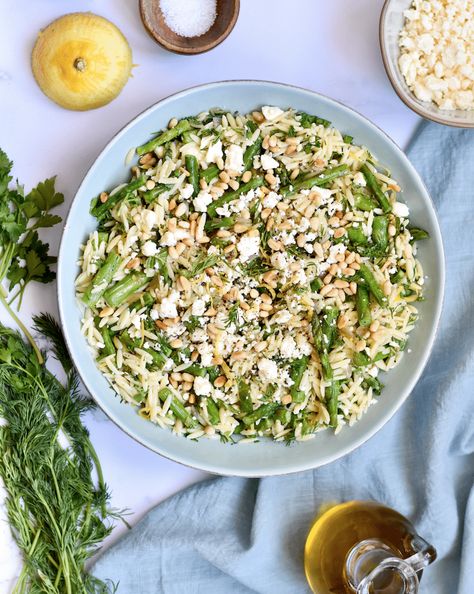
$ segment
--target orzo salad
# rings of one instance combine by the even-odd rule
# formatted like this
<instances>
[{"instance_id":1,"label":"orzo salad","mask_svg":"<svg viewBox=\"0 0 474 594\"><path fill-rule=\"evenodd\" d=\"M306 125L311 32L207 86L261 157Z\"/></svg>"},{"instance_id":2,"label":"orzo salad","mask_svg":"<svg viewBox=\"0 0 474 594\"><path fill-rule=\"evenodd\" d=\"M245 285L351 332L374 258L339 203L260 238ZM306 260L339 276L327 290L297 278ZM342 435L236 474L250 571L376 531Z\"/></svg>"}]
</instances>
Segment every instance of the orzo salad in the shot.
<instances>
[{"instance_id":1,"label":"orzo salad","mask_svg":"<svg viewBox=\"0 0 474 594\"><path fill-rule=\"evenodd\" d=\"M290 109L266 106L247 115L216 110L170 122L168 128L137 149L138 164L132 167L130 181L93 199L91 211L99 223L83 247L76 289L84 308L82 327L100 370L123 400L138 407L139 415L188 438L213 437L244 443L266 436L283 441L311 439L320 430L354 424L384 388L378 374L397 366L417 318L416 301L422 299L423 270L416 256L416 241L429 236L424 230L410 227L408 206L397 200L398 184L368 150L321 118Z\"/></svg>"}]
</instances>

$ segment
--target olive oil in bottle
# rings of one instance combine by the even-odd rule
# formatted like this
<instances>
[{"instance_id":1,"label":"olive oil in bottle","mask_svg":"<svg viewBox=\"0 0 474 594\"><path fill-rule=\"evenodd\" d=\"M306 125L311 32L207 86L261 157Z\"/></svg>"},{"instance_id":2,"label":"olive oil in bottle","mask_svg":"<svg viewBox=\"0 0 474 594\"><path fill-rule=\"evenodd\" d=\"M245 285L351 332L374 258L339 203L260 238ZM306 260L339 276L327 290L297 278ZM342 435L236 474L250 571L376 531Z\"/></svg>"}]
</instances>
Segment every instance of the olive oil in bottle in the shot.
<instances>
[{"instance_id":1,"label":"olive oil in bottle","mask_svg":"<svg viewBox=\"0 0 474 594\"><path fill-rule=\"evenodd\" d=\"M373 501L351 501L333 506L317 518L310 531L306 542L305 553L305 571L309 585L316 594L376 594L393 594L416 593L418 588L419 572L436 558L436 550L418 536L411 523L403 516L394 510Z\"/></svg>"}]
</instances>

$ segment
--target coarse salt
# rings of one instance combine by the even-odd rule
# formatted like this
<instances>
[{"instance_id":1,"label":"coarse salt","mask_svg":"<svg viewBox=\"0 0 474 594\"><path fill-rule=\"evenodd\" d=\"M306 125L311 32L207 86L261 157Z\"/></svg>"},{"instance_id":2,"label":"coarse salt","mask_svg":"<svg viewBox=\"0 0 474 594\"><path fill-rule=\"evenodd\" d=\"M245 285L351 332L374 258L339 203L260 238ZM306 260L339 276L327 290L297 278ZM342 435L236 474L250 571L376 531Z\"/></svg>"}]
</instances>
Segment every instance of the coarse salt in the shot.
<instances>
[{"instance_id":1,"label":"coarse salt","mask_svg":"<svg viewBox=\"0 0 474 594\"><path fill-rule=\"evenodd\" d=\"M216 0L160 0L160 7L165 21L168 27L179 36L186 37L194 37L202 35L208 31L213 24L216 18Z\"/></svg>"}]
</instances>

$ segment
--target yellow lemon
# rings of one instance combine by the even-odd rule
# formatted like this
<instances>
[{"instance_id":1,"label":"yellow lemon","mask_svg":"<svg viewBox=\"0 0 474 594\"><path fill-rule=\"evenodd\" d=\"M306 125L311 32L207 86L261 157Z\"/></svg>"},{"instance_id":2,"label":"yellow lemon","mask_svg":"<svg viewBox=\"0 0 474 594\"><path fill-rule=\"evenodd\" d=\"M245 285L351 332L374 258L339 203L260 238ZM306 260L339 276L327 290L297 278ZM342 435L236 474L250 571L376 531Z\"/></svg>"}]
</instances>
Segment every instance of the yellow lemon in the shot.
<instances>
[{"instance_id":1,"label":"yellow lemon","mask_svg":"<svg viewBox=\"0 0 474 594\"><path fill-rule=\"evenodd\" d=\"M32 68L35 79L43 92L51 99L64 108L75 110L86 110L100 107L108 103L118 96L130 76L132 65L132 55L130 47L125 37L117 27L105 18L89 13L73 13L58 18L40 32L32 53Z\"/></svg>"}]
</instances>

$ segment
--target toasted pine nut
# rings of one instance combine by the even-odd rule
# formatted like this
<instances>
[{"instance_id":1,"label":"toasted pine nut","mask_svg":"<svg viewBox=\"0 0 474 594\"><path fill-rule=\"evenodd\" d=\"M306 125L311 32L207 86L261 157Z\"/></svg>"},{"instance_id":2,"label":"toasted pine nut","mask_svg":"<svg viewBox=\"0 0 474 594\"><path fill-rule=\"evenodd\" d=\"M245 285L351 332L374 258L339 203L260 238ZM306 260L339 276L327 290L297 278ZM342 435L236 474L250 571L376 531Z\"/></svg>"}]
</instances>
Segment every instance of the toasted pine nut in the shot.
<instances>
[{"instance_id":1,"label":"toasted pine nut","mask_svg":"<svg viewBox=\"0 0 474 594\"><path fill-rule=\"evenodd\" d=\"M252 174L251 171L245 171L242 176L242 182L245 183L249 182L251 178Z\"/></svg>"},{"instance_id":2,"label":"toasted pine nut","mask_svg":"<svg viewBox=\"0 0 474 594\"><path fill-rule=\"evenodd\" d=\"M263 311L267 311L269 312L273 310L273 306L271 304L265 303L261 303L260 305L260 309Z\"/></svg>"},{"instance_id":3,"label":"toasted pine nut","mask_svg":"<svg viewBox=\"0 0 474 594\"><path fill-rule=\"evenodd\" d=\"M216 315L217 311L212 307L205 311L204 315L210 317L212 317Z\"/></svg>"},{"instance_id":4,"label":"toasted pine nut","mask_svg":"<svg viewBox=\"0 0 474 594\"><path fill-rule=\"evenodd\" d=\"M230 178L227 172L223 171L219 173L219 177L224 183L228 184L230 180Z\"/></svg>"},{"instance_id":5,"label":"toasted pine nut","mask_svg":"<svg viewBox=\"0 0 474 594\"><path fill-rule=\"evenodd\" d=\"M325 296L329 295L330 292L334 290L334 286L331 284L327 284L329 285L326 285L320 289L320 294L321 296Z\"/></svg>"},{"instance_id":6,"label":"toasted pine nut","mask_svg":"<svg viewBox=\"0 0 474 594\"><path fill-rule=\"evenodd\" d=\"M341 314L338 319L337 326L340 330L341 329L347 326L348 321L345 315L343 314Z\"/></svg>"},{"instance_id":7,"label":"toasted pine nut","mask_svg":"<svg viewBox=\"0 0 474 594\"><path fill-rule=\"evenodd\" d=\"M107 192L101 192L100 196L99 198L101 203L105 203L107 201L108 197L108 196Z\"/></svg>"},{"instance_id":8,"label":"toasted pine nut","mask_svg":"<svg viewBox=\"0 0 474 594\"><path fill-rule=\"evenodd\" d=\"M355 349L358 353L359 352L363 351L366 347L366 343L365 340L360 340L356 342Z\"/></svg>"},{"instance_id":9,"label":"toasted pine nut","mask_svg":"<svg viewBox=\"0 0 474 594\"><path fill-rule=\"evenodd\" d=\"M336 239L340 238L344 235L346 234L346 230L342 227L338 228L337 228L334 233L334 238Z\"/></svg>"},{"instance_id":10,"label":"toasted pine nut","mask_svg":"<svg viewBox=\"0 0 474 594\"><path fill-rule=\"evenodd\" d=\"M345 288L349 286L349 284L348 282L341 279L337 279L334 281L334 285L338 288Z\"/></svg>"},{"instance_id":11,"label":"toasted pine nut","mask_svg":"<svg viewBox=\"0 0 474 594\"><path fill-rule=\"evenodd\" d=\"M272 298L266 293L262 293L261 296L261 301L264 303L271 304L272 302Z\"/></svg>"},{"instance_id":12,"label":"toasted pine nut","mask_svg":"<svg viewBox=\"0 0 474 594\"><path fill-rule=\"evenodd\" d=\"M290 177L291 180L295 180L298 176L300 172L299 168L296 168L291 172Z\"/></svg>"},{"instance_id":13,"label":"toasted pine nut","mask_svg":"<svg viewBox=\"0 0 474 594\"><path fill-rule=\"evenodd\" d=\"M235 191L238 190L238 189L240 185L238 181L236 180L233 180L229 181L229 183L230 188Z\"/></svg>"},{"instance_id":14,"label":"toasted pine nut","mask_svg":"<svg viewBox=\"0 0 474 594\"><path fill-rule=\"evenodd\" d=\"M238 234L245 233L249 228L249 224L240 223L236 223L237 224L234 224L233 229L235 232L236 233L240 233Z\"/></svg>"},{"instance_id":15,"label":"toasted pine nut","mask_svg":"<svg viewBox=\"0 0 474 594\"><path fill-rule=\"evenodd\" d=\"M181 202L176 208L175 213L174 213L177 218L178 216L178 218L185 214L187 210L187 205L183 202Z\"/></svg>"},{"instance_id":16,"label":"toasted pine nut","mask_svg":"<svg viewBox=\"0 0 474 594\"><path fill-rule=\"evenodd\" d=\"M194 362L198 359L199 355L198 351L195 350L191 353L190 358L192 362Z\"/></svg>"},{"instance_id":17,"label":"toasted pine nut","mask_svg":"<svg viewBox=\"0 0 474 594\"><path fill-rule=\"evenodd\" d=\"M100 311L99 316L101 318L103 318L112 314L114 310L113 309L112 307L105 307Z\"/></svg>"},{"instance_id":18,"label":"toasted pine nut","mask_svg":"<svg viewBox=\"0 0 474 594\"><path fill-rule=\"evenodd\" d=\"M360 270L360 264L356 261L355 261L350 264L350 267L355 270ZM356 260L357 258L358 254L356 254Z\"/></svg>"},{"instance_id":19,"label":"toasted pine nut","mask_svg":"<svg viewBox=\"0 0 474 594\"><path fill-rule=\"evenodd\" d=\"M188 382L193 382L194 380L194 376L191 374L184 372L181 373L182 379L183 381Z\"/></svg>"},{"instance_id":20,"label":"toasted pine nut","mask_svg":"<svg viewBox=\"0 0 474 594\"><path fill-rule=\"evenodd\" d=\"M171 347L175 349L180 348L183 346L183 342L181 339L178 338L171 340L170 343L169 343Z\"/></svg>"},{"instance_id":21,"label":"toasted pine nut","mask_svg":"<svg viewBox=\"0 0 474 594\"><path fill-rule=\"evenodd\" d=\"M234 351L231 356L231 359L235 361L243 360L247 358L247 353L244 351Z\"/></svg>"},{"instance_id":22,"label":"toasted pine nut","mask_svg":"<svg viewBox=\"0 0 474 594\"><path fill-rule=\"evenodd\" d=\"M179 255L174 246L170 246L168 249L168 255L173 259L178 259L179 257Z\"/></svg>"},{"instance_id":23,"label":"toasted pine nut","mask_svg":"<svg viewBox=\"0 0 474 594\"><path fill-rule=\"evenodd\" d=\"M223 286L223 282L221 278L219 276L215 275L211 277L211 281L214 285L218 287L222 287Z\"/></svg>"},{"instance_id":24,"label":"toasted pine nut","mask_svg":"<svg viewBox=\"0 0 474 594\"><path fill-rule=\"evenodd\" d=\"M292 396L289 394L287 394L281 398L281 403L284 405L290 404L292 401Z\"/></svg>"},{"instance_id":25,"label":"toasted pine nut","mask_svg":"<svg viewBox=\"0 0 474 594\"><path fill-rule=\"evenodd\" d=\"M183 392L189 392L192 388L194 383L190 382L186 381L186 382L181 383L180 388ZM193 403L195 402L195 397L192 393L188 398L188 402L192 404Z\"/></svg>"},{"instance_id":26,"label":"toasted pine nut","mask_svg":"<svg viewBox=\"0 0 474 594\"><path fill-rule=\"evenodd\" d=\"M169 121L168 126L168 128L171 129L175 127L178 123L178 122L177 118L173 118Z\"/></svg>"},{"instance_id":27,"label":"toasted pine nut","mask_svg":"<svg viewBox=\"0 0 474 594\"><path fill-rule=\"evenodd\" d=\"M391 294L392 286L390 281L388 280L384 282L383 287L383 291L385 296L389 296Z\"/></svg>"},{"instance_id":28,"label":"toasted pine nut","mask_svg":"<svg viewBox=\"0 0 474 594\"><path fill-rule=\"evenodd\" d=\"M222 376L217 377L215 381L214 382L214 386L218 388L223 387L227 381L227 379L225 375L220 375Z\"/></svg>"},{"instance_id":29,"label":"toasted pine nut","mask_svg":"<svg viewBox=\"0 0 474 594\"><path fill-rule=\"evenodd\" d=\"M269 173L268 172L265 176L265 180L272 186L277 182L276 178L273 174Z\"/></svg>"},{"instance_id":30,"label":"toasted pine nut","mask_svg":"<svg viewBox=\"0 0 474 594\"><path fill-rule=\"evenodd\" d=\"M127 269L136 269L140 264L140 259L138 258L133 258L127 263L126 268Z\"/></svg>"},{"instance_id":31,"label":"toasted pine nut","mask_svg":"<svg viewBox=\"0 0 474 594\"><path fill-rule=\"evenodd\" d=\"M249 303L248 305L245 301L241 301L240 300L239 305L244 311L248 311L250 308Z\"/></svg>"},{"instance_id":32,"label":"toasted pine nut","mask_svg":"<svg viewBox=\"0 0 474 594\"><path fill-rule=\"evenodd\" d=\"M264 120L265 119L262 113L258 111L253 111L252 114L253 119L258 123L262 123Z\"/></svg>"},{"instance_id":33,"label":"toasted pine nut","mask_svg":"<svg viewBox=\"0 0 474 594\"><path fill-rule=\"evenodd\" d=\"M275 240L271 238L267 241L268 245L273 251L277 251L283 248L281 242Z\"/></svg>"},{"instance_id":34,"label":"toasted pine nut","mask_svg":"<svg viewBox=\"0 0 474 594\"><path fill-rule=\"evenodd\" d=\"M377 332L380 326L380 322L378 320L374 320L371 324L369 328L370 332Z\"/></svg>"}]
</instances>

